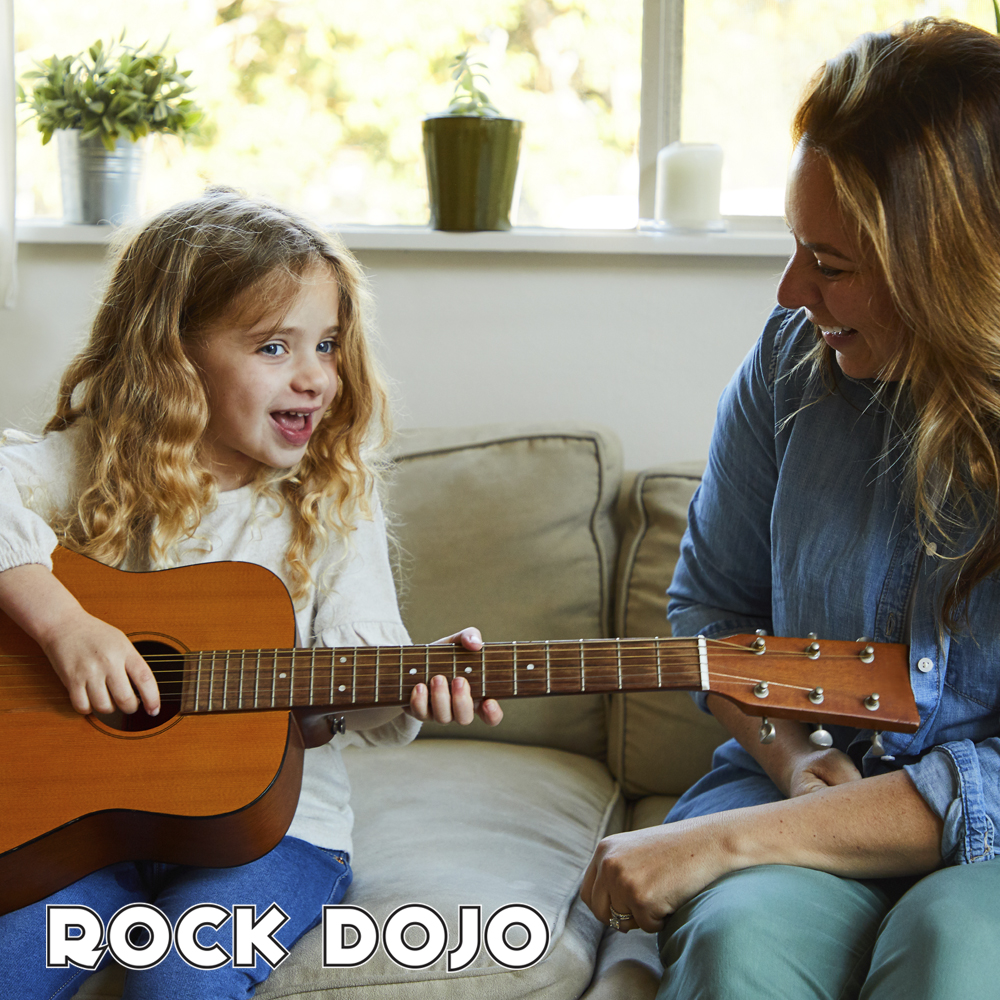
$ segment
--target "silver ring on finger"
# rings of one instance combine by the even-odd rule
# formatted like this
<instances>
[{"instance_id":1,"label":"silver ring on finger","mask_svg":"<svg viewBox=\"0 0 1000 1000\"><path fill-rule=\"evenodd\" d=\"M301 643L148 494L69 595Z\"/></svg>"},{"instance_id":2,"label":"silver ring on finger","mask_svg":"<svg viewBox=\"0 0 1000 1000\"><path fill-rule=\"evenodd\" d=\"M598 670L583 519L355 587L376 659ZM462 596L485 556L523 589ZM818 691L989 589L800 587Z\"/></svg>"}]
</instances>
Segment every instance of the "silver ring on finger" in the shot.
<instances>
[{"instance_id":1,"label":"silver ring on finger","mask_svg":"<svg viewBox=\"0 0 1000 1000\"><path fill-rule=\"evenodd\" d=\"M630 921L634 919L631 913L618 911L612 906L610 906L610 914L609 927L615 931L619 931L623 933L627 933L627 929L623 928L620 924Z\"/></svg>"}]
</instances>

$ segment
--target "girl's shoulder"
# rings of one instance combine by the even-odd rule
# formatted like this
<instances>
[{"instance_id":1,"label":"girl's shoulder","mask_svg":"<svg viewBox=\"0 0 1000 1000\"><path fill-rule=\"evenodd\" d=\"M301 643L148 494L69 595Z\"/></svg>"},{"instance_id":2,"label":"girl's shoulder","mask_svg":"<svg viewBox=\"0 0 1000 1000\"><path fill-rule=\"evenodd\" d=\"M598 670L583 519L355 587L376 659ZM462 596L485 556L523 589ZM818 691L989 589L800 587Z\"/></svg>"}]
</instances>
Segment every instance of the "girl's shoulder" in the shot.
<instances>
[{"instance_id":1,"label":"girl's shoulder","mask_svg":"<svg viewBox=\"0 0 1000 1000\"><path fill-rule=\"evenodd\" d=\"M83 466L82 458L84 435L79 425L63 431L55 431L42 436L11 429L0 432L0 466L8 471L22 493L44 491L50 503L62 508L77 491Z\"/></svg>"}]
</instances>

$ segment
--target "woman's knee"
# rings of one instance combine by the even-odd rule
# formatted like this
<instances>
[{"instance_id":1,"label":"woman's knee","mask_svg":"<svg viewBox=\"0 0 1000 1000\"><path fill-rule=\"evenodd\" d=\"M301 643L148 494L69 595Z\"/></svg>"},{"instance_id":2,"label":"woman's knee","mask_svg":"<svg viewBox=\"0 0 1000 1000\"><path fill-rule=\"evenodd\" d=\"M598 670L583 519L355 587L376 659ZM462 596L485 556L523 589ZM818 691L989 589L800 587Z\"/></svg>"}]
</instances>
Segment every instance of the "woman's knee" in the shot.
<instances>
[{"instance_id":1,"label":"woman's knee","mask_svg":"<svg viewBox=\"0 0 1000 1000\"><path fill-rule=\"evenodd\" d=\"M763 866L724 876L672 916L661 936L661 955L666 970L660 997L711 997L716 1000L732 997L839 997L849 983L860 982L867 964L867 958L888 904L880 892L860 883L812 870L785 866Z\"/></svg>"}]
</instances>

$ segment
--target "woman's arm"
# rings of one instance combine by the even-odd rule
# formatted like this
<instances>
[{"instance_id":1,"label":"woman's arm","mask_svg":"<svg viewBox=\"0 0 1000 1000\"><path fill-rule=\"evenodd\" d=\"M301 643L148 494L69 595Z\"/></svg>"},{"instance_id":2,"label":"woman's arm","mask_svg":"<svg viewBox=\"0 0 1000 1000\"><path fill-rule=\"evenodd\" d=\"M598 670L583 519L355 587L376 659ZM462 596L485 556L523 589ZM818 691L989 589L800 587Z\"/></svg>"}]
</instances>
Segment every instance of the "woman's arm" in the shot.
<instances>
[{"instance_id":1,"label":"woman's arm","mask_svg":"<svg viewBox=\"0 0 1000 1000\"><path fill-rule=\"evenodd\" d=\"M806 726L793 720L771 719L776 731L775 739L770 744L761 744L759 737L760 719L746 714L729 700L711 693L706 700L710 711L757 762L786 797L794 797L827 787L861 779L861 775L848 755L834 748L819 748L810 743Z\"/></svg>"},{"instance_id":2,"label":"woman's arm","mask_svg":"<svg viewBox=\"0 0 1000 1000\"><path fill-rule=\"evenodd\" d=\"M942 822L931 810L904 771L856 780L780 802L733 810L608 837L599 844L582 883L581 897L599 919L608 923L611 908L631 915L640 928L653 932L659 930L668 915L715 880L730 872L763 864L784 864L815 869L846 877L865 878L925 873L939 866Z\"/></svg>"}]
</instances>

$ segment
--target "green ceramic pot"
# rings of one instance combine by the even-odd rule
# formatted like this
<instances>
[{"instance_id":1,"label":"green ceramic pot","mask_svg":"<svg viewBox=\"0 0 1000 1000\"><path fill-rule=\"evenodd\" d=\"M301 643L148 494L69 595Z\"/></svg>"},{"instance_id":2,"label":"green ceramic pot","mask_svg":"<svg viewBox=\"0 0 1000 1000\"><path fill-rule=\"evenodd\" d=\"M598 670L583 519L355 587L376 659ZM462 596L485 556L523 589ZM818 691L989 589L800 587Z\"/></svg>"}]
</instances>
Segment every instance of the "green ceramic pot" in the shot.
<instances>
[{"instance_id":1,"label":"green ceramic pot","mask_svg":"<svg viewBox=\"0 0 1000 1000\"><path fill-rule=\"evenodd\" d=\"M423 140L427 171L432 229L451 231L507 230L511 229L510 212L514 192L523 122L515 119L452 115L427 116L423 121Z\"/></svg>"}]
</instances>

